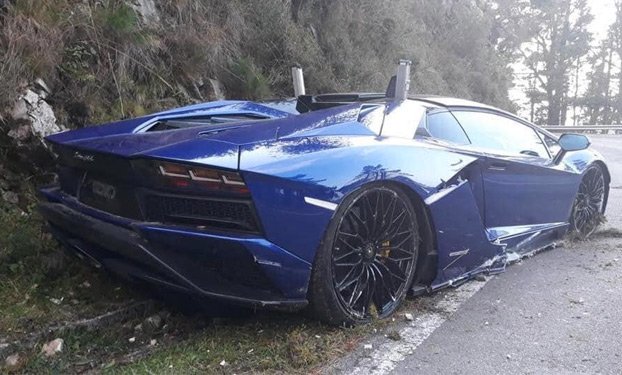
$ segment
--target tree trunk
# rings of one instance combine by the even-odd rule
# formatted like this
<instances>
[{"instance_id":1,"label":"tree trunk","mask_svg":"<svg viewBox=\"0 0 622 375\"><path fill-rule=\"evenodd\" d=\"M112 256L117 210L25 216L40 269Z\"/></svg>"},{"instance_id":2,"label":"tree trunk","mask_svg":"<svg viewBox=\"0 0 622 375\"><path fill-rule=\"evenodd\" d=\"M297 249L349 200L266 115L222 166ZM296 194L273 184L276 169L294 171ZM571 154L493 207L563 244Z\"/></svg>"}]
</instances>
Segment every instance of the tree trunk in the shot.
<instances>
[{"instance_id":1,"label":"tree trunk","mask_svg":"<svg viewBox=\"0 0 622 375\"><path fill-rule=\"evenodd\" d=\"M612 74L613 54L613 48L609 48L609 53L607 57L608 61L607 60L608 67L605 84L605 103L603 113L603 117L602 121L606 126L612 122L612 118L611 114L612 110L611 105L610 90Z\"/></svg>"},{"instance_id":2,"label":"tree trunk","mask_svg":"<svg viewBox=\"0 0 622 375\"><path fill-rule=\"evenodd\" d=\"M547 94L548 98L548 102L549 106L548 108L547 125L560 125L560 105L558 96L552 90Z\"/></svg>"}]
</instances>

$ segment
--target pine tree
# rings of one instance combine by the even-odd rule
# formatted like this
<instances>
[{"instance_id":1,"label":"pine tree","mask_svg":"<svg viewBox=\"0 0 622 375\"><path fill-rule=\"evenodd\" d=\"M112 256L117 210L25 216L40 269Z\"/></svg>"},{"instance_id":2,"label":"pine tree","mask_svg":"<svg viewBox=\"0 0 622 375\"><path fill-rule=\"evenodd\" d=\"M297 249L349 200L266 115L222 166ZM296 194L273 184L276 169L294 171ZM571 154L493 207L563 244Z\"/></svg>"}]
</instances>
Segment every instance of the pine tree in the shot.
<instances>
[{"instance_id":1,"label":"pine tree","mask_svg":"<svg viewBox=\"0 0 622 375\"><path fill-rule=\"evenodd\" d=\"M586 0L531 0L531 7L526 9L525 15L529 20L529 33L534 36L533 41L528 46L521 50L525 63L532 71L539 85L539 89L545 93L548 107L545 121L549 124L561 124L565 122L568 107L570 102L568 95L570 88L570 76L576 69L577 65L590 50L591 33L586 29L593 19Z\"/></svg>"},{"instance_id":2,"label":"pine tree","mask_svg":"<svg viewBox=\"0 0 622 375\"><path fill-rule=\"evenodd\" d=\"M614 46L617 56L617 61L619 68L617 77L618 81L617 100L615 100L615 104L612 113L612 120L617 124L622 124L622 67L620 63L622 60L622 0L616 0L616 13L617 15L616 20L610 29Z\"/></svg>"}]
</instances>

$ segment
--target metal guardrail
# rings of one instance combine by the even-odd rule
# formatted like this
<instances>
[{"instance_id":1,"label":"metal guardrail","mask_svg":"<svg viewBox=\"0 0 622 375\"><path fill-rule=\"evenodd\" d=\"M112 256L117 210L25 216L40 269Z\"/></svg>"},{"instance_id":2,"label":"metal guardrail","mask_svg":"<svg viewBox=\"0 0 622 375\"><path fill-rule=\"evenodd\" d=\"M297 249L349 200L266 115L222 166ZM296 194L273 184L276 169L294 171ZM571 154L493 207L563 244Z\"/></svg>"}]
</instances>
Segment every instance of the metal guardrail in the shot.
<instances>
[{"instance_id":1,"label":"metal guardrail","mask_svg":"<svg viewBox=\"0 0 622 375\"><path fill-rule=\"evenodd\" d=\"M556 133L574 133L597 134L607 134L622 135L622 125L583 125L579 126L543 126L543 128L551 132Z\"/></svg>"}]
</instances>

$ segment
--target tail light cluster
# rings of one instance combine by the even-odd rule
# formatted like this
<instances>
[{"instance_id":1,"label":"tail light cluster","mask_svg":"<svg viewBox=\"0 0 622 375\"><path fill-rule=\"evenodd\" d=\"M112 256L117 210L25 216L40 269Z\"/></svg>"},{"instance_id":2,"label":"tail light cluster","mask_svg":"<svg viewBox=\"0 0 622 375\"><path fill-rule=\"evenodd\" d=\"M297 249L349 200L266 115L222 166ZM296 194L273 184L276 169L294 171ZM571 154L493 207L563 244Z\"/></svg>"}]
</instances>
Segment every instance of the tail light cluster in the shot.
<instances>
[{"instance_id":1,"label":"tail light cluster","mask_svg":"<svg viewBox=\"0 0 622 375\"><path fill-rule=\"evenodd\" d=\"M199 190L213 190L243 194L249 194L250 191L240 175L236 172L217 170L203 167L189 166L167 162L161 162L157 164L158 172L172 187L179 188L185 188Z\"/></svg>"}]
</instances>

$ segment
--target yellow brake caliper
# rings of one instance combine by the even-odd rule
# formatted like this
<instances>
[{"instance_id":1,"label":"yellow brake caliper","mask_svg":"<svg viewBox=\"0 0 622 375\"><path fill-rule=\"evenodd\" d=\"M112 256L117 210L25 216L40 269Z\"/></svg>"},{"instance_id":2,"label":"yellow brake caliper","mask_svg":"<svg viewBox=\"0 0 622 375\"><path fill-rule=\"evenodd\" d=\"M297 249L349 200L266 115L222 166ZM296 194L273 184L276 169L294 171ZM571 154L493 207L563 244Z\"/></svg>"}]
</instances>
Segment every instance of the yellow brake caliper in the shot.
<instances>
[{"instance_id":1,"label":"yellow brake caliper","mask_svg":"<svg viewBox=\"0 0 622 375\"><path fill-rule=\"evenodd\" d=\"M388 249L384 249L380 251L382 258L388 258L390 253L390 250ZM383 248L387 248L390 247L390 241L386 241L381 244L382 249Z\"/></svg>"}]
</instances>

